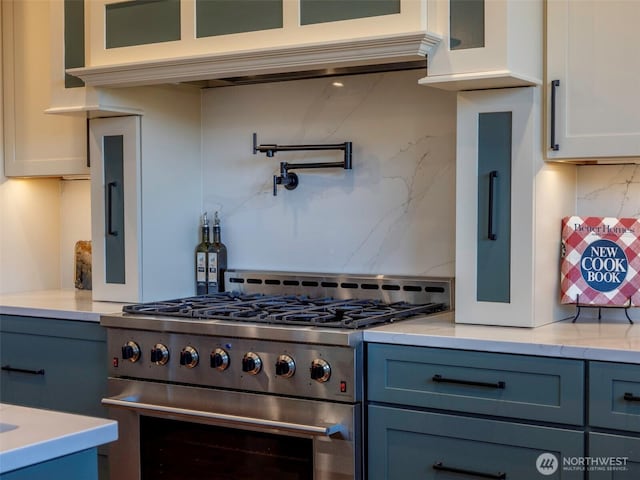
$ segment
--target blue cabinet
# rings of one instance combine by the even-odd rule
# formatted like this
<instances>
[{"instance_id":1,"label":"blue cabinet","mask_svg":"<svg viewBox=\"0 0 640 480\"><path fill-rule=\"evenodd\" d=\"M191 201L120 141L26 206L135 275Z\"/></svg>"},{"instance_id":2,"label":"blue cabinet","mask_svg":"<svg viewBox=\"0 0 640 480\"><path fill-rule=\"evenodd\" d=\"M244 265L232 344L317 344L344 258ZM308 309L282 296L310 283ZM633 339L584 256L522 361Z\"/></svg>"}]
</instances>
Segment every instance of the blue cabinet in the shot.
<instances>
[{"instance_id":1,"label":"blue cabinet","mask_svg":"<svg viewBox=\"0 0 640 480\"><path fill-rule=\"evenodd\" d=\"M2 370L0 384L0 401L10 403L99 417L106 417L106 411L100 404L101 399L106 396L107 366L106 332L98 323L3 315L0 319L0 355Z\"/></svg>"},{"instance_id":2,"label":"blue cabinet","mask_svg":"<svg viewBox=\"0 0 640 480\"><path fill-rule=\"evenodd\" d=\"M107 384L107 353L105 329L95 322L76 321L7 315L0 315L0 364L2 368L0 376L0 402L60 411L96 417L107 417L107 411L101 404L101 399L106 396ZM101 447L98 460L101 479L108 479L108 464L105 447ZM42 472L37 476L33 471L23 472L16 479L28 478L32 480L45 478L44 472L61 466L41 466ZM68 458L65 462L86 464L91 461L95 467L95 451L91 460L83 456ZM67 475L63 477L89 479L92 477L71 477ZM58 474L47 478L63 478Z\"/></svg>"},{"instance_id":3,"label":"blue cabinet","mask_svg":"<svg viewBox=\"0 0 640 480\"><path fill-rule=\"evenodd\" d=\"M53 479L76 480L98 480L96 462L97 448L91 448L77 453L64 456L12 471L0 476L0 480L49 480Z\"/></svg>"},{"instance_id":4,"label":"blue cabinet","mask_svg":"<svg viewBox=\"0 0 640 480\"><path fill-rule=\"evenodd\" d=\"M546 477L552 479L584 479L584 470L564 468L565 459L583 459L585 454L584 415L585 365L579 360L447 349L377 344L367 344L368 443L367 458L369 480L483 478L533 480Z\"/></svg>"},{"instance_id":5,"label":"blue cabinet","mask_svg":"<svg viewBox=\"0 0 640 480\"><path fill-rule=\"evenodd\" d=\"M369 400L373 401L478 414L579 425L584 423L584 363L576 360L433 348L374 344L368 344L369 358L368 389Z\"/></svg>"},{"instance_id":6,"label":"blue cabinet","mask_svg":"<svg viewBox=\"0 0 640 480\"><path fill-rule=\"evenodd\" d=\"M536 480L543 477L536 467L539 457L545 453L554 463L548 468L556 468L556 472L547 478L582 479L582 472L564 472L560 465L561 459L572 457L581 458L583 454L583 435L581 431L529 425L383 406L369 406L369 480L439 479L490 478L501 479Z\"/></svg>"}]
</instances>

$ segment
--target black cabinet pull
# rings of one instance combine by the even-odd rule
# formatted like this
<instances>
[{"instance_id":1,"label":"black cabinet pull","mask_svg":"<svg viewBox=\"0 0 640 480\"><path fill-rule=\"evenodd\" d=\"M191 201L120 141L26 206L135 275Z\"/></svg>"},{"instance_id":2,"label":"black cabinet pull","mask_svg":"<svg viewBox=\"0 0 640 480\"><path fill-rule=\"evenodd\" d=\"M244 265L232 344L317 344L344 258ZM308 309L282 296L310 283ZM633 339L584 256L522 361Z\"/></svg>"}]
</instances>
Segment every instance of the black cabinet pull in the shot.
<instances>
[{"instance_id":1,"label":"black cabinet pull","mask_svg":"<svg viewBox=\"0 0 640 480\"><path fill-rule=\"evenodd\" d=\"M38 375L42 375L46 374L44 369L35 370L18 368L12 367L9 365L5 365L1 367L1 371L13 372L29 374Z\"/></svg>"},{"instance_id":2,"label":"black cabinet pull","mask_svg":"<svg viewBox=\"0 0 640 480\"><path fill-rule=\"evenodd\" d=\"M107 231L108 235L117 236L118 232L113 229L113 191L117 186L117 182L109 182L107 186Z\"/></svg>"},{"instance_id":3,"label":"black cabinet pull","mask_svg":"<svg viewBox=\"0 0 640 480\"><path fill-rule=\"evenodd\" d=\"M506 387L506 383L503 381L499 381L494 383L488 382L483 382L467 380L447 378L443 377L437 374L432 377L432 381L439 383L447 383L460 384L464 385L485 387L492 388L503 389Z\"/></svg>"},{"instance_id":4,"label":"black cabinet pull","mask_svg":"<svg viewBox=\"0 0 640 480\"><path fill-rule=\"evenodd\" d=\"M490 172L489 177L488 214L488 239L494 241L498 238L494 228L494 214L495 192L495 186L498 176L498 170L494 170Z\"/></svg>"},{"instance_id":5,"label":"black cabinet pull","mask_svg":"<svg viewBox=\"0 0 640 480\"><path fill-rule=\"evenodd\" d=\"M481 478L498 479L502 480L507 478L506 473L500 472L495 474L475 471L453 467L446 466L441 462L435 462L432 467L435 470L444 471L477 477Z\"/></svg>"},{"instance_id":6,"label":"black cabinet pull","mask_svg":"<svg viewBox=\"0 0 640 480\"><path fill-rule=\"evenodd\" d=\"M640 401L640 396L635 396L633 393L627 392L625 393L624 394L623 399L626 401Z\"/></svg>"},{"instance_id":7,"label":"black cabinet pull","mask_svg":"<svg viewBox=\"0 0 640 480\"><path fill-rule=\"evenodd\" d=\"M551 150L555 151L559 151L559 146L556 142L556 92L557 88L560 84L560 80L551 80L551 101L550 124L550 146Z\"/></svg>"}]
</instances>

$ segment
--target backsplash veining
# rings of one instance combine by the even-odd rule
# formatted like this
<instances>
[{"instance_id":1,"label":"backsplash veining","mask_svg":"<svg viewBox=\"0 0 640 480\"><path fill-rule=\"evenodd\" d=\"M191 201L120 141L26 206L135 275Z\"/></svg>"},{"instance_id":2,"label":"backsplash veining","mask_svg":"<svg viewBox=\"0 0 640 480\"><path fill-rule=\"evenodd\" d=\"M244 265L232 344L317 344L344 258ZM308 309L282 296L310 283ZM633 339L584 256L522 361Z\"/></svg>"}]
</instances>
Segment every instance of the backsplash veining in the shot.
<instances>
[{"instance_id":1,"label":"backsplash veining","mask_svg":"<svg viewBox=\"0 0 640 480\"><path fill-rule=\"evenodd\" d=\"M640 165L630 165L612 165L582 166L578 168L578 195L577 202L579 215L588 216L640 217Z\"/></svg>"},{"instance_id":2,"label":"backsplash veining","mask_svg":"<svg viewBox=\"0 0 640 480\"><path fill-rule=\"evenodd\" d=\"M422 72L410 71L213 89L203 95L204 209L221 212L223 241L229 247L229 268L254 268L275 270L453 276L454 272L455 220L455 94L416 85ZM296 190L289 191L279 186L277 196L273 196L273 175L279 173L279 163L342 161L342 152L279 152L272 158L252 153L251 134L257 132L259 144L296 144L353 142L353 170L296 170L301 182ZM337 80L344 86L333 86Z\"/></svg>"}]
</instances>

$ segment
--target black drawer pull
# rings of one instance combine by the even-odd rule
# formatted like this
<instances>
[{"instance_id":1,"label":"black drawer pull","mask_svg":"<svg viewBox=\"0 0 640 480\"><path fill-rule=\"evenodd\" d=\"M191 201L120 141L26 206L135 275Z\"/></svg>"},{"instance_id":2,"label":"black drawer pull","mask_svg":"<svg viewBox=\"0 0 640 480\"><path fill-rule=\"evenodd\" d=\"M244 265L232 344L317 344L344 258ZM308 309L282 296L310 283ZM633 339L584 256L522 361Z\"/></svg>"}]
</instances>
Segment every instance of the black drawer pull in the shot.
<instances>
[{"instance_id":1,"label":"black drawer pull","mask_svg":"<svg viewBox=\"0 0 640 480\"><path fill-rule=\"evenodd\" d=\"M504 381L499 381L494 383L488 382L483 382L457 379L445 378L438 374L437 374L432 377L432 381L439 383L449 383L476 386L492 388L503 389L505 388L506 384Z\"/></svg>"},{"instance_id":2,"label":"black drawer pull","mask_svg":"<svg viewBox=\"0 0 640 480\"><path fill-rule=\"evenodd\" d=\"M445 466L442 462L437 462L432 465L434 470L444 471L477 477L481 478L498 479L502 480L507 478L506 473L500 472L496 474L480 472L452 467Z\"/></svg>"},{"instance_id":3,"label":"black drawer pull","mask_svg":"<svg viewBox=\"0 0 640 480\"><path fill-rule=\"evenodd\" d=\"M640 396L636 396L632 393L627 392L625 393L624 394L623 399L626 401L640 401Z\"/></svg>"},{"instance_id":4,"label":"black drawer pull","mask_svg":"<svg viewBox=\"0 0 640 480\"><path fill-rule=\"evenodd\" d=\"M556 91L560 84L560 80L552 80L551 85L551 102L550 125L550 149L554 151L559 151L559 146L556 142L556 101L557 103L556 95Z\"/></svg>"},{"instance_id":5,"label":"black drawer pull","mask_svg":"<svg viewBox=\"0 0 640 480\"><path fill-rule=\"evenodd\" d=\"M1 367L2 372L3 371L14 372L21 373L37 375L44 375L46 370L42 369L36 370L17 368L12 367L9 365L5 365Z\"/></svg>"},{"instance_id":6,"label":"black drawer pull","mask_svg":"<svg viewBox=\"0 0 640 480\"><path fill-rule=\"evenodd\" d=\"M494 214L495 192L495 188L498 177L498 170L492 170L489 175L488 212L488 239L493 241L497 241L497 236L494 223L495 218Z\"/></svg>"}]
</instances>

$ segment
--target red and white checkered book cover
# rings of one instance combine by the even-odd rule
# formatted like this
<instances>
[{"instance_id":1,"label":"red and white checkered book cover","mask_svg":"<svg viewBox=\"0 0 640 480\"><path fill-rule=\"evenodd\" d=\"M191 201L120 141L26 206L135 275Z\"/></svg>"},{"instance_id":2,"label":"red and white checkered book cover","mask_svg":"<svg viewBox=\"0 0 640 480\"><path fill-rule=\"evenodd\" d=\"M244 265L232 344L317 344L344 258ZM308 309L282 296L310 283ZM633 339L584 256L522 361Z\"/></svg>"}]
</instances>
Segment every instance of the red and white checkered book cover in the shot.
<instances>
[{"instance_id":1,"label":"red and white checkered book cover","mask_svg":"<svg viewBox=\"0 0 640 480\"><path fill-rule=\"evenodd\" d=\"M640 306L640 218L588 217L571 216L562 219L561 304L579 304L599 306Z\"/></svg>"}]
</instances>

